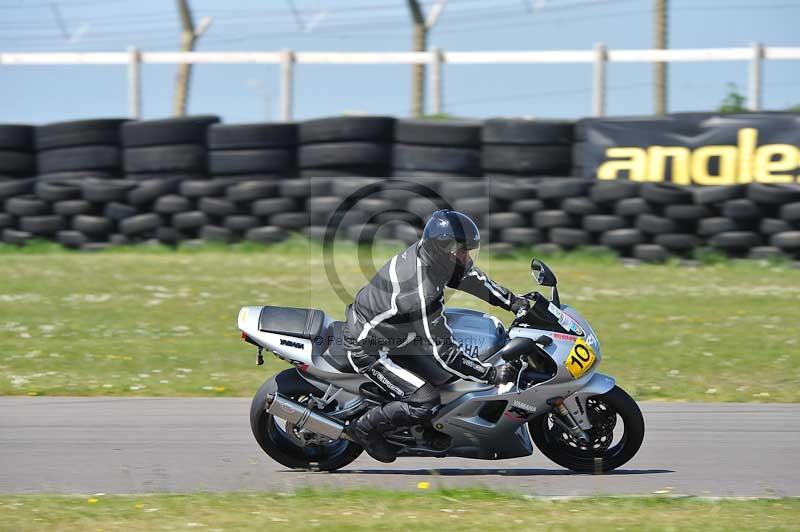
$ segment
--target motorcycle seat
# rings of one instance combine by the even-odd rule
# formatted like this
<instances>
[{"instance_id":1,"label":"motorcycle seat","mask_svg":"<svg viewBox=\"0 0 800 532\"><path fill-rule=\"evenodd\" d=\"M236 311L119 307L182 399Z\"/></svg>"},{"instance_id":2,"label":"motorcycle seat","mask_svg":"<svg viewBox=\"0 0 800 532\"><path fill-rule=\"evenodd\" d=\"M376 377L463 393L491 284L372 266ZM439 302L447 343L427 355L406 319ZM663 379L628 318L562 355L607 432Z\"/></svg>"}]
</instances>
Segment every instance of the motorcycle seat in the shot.
<instances>
[{"instance_id":1,"label":"motorcycle seat","mask_svg":"<svg viewBox=\"0 0 800 532\"><path fill-rule=\"evenodd\" d=\"M316 309L264 306L261 311L259 319L259 327L261 331L316 341L322 337L325 318L324 312Z\"/></svg>"},{"instance_id":2,"label":"motorcycle seat","mask_svg":"<svg viewBox=\"0 0 800 532\"><path fill-rule=\"evenodd\" d=\"M344 373L356 373L347 356L347 353L343 345L343 328L344 322L336 321L331 324L328 332L328 336L330 340L328 349L321 355L326 361L338 370Z\"/></svg>"}]
</instances>

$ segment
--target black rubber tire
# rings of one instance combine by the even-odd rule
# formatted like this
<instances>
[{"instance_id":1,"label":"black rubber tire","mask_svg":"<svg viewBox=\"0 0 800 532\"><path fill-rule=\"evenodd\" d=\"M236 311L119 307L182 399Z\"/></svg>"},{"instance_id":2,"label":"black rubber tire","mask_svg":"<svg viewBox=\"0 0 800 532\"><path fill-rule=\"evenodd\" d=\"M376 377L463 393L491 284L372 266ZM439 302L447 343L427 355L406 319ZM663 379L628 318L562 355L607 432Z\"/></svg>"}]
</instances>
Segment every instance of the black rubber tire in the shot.
<instances>
[{"instance_id":1,"label":"black rubber tire","mask_svg":"<svg viewBox=\"0 0 800 532\"><path fill-rule=\"evenodd\" d=\"M89 238L81 232L73 230L61 230L56 235L56 241L63 246L72 249L79 249L89 242Z\"/></svg>"},{"instance_id":2,"label":"black rubber tire","mask_svg":"<svg viewBox=\"0 0 800 532\"><path fill-rule=\"evenodd\" d=\"M77 199L81 197L81 188L77 185L59 182L37 182L35 188L35 195L42 200L53 202Z\"/></svg>"},{"instance_id":3,"label":"black rubber tire","mask_svg":"<svg viewBox=\"0 0 800 532\"><path fill-rule=\"evenodd\" d=\"M235 202L252 202L258 199L276 197L279 193L279 183L276 181L247 181L228 187L226 193L226 198Z\"/></svg>"},{"instance_id":4,"label":"black rubber tire","mask_svg":"<svg viewBox=\"0 0 800 532\"><path fill-rule=\"evenodd\" d=\"M138 182L137 186L127 194L127 202L133 205L145 205L153 202L162 196L177 191L180 181L175 178L167 178L163 179L151 179L144 181Z\"/></svg>"},{"instance_id":5,"label":"black rubber tire","mask_svg":"<svg viewBox=\"0 0 800 532\"><path fill-rule=\"evenodd\" d=\"M34 139L33 141L34 130L33 126L17 124L4 124L0 126L0 150L5 150L25 152L30 152L34 150Z\"/></svg>"},{"instance_id":6,"label":"black rubber tire","mask_svg":"<svg viewBox=\"0 0 800 532\"><path fill-rule=\"evenodd\" d=\"M645 236L639 229L631 228L627 228L623 229L612 230L602 234L600 238L600 243L614 249L627 249L645 242Z\"/></svg>"},{"instance_id":7,"label":"black rubber tire","mask_svg":"<svg viewBox=\"0 0 800 532\"><path fill-rule=\"evenodd\" d=\"M398 143L458 147L479 147L481 143L481 122L473 120L441 119L402 119L395 122L394 141Z\"/></svg>"},{"instance_id":8,"label":"black rubber tire","mask_svg":"<svg viewBox=\"0 0 800 532\"><path fill-rule=\"evenodd\" d=\"M179 244L186 237L177 228L169 226L160 226L155 231L155 238L161 243L166 245L175 246Z\"/></svg>"},{"instance_id":9,"label":"black rubber tire","mask_svg":"<svg viewBox=\"0 0 800 532\"><path fill-rule=\"evenodd\" d=\"M254 174L261 173L291 175L295 174L295 150L275 148L273 149L261 149L208 151L208 163L209 173L213 175Z\"/></svg>"},{"instance_id":10,"label":"black rubber tire","mask_svg":"<svg viewBox=\"0 0 800 532\"><path fill-rule=\"evenodd\" d=\"M530 433L536 447L548 458L557 464L580 473L598 473L611 471L623 465L636 455L644 438L645 429L644 420L639 407L633 399L623 390L616 386L609 391L595 397L607 406L616 411L624 424L624 434L620 443L609 449L614 453L610 456L594 457L589 450L582 457L580 453L563 451L563 445L553 440L553 436L549 434L548 423L549 415L542 415L529 422Z\"/></svg>"},{"instance_id":11,"label":"black rubber tire","mask_svg":"<svg viewBox=\"0 0 800 532\"><path fill-rule=\"evenodd\" d=\"M442 184L440 193L442 198L449 202L453 202L460 199L469 198L477 198L488 197L486 182L482 180L478 181L459 181L453 180Z\"/></svg>"},{"instance_id":12,"label":"black rubber tire","mask_svg":"<svg viewBox=\"0 0 800 532\"><path fill-rule=\"evenodd\" d=\"M582 217L601 213L601 209L597 204L587 197L575 197L571 198L566 198L560 202L560 209L572 215Z\"/></svg>"},{"instance_id":13,"label":"black rubber tire","mask_svg":"<svg viewBox=\"0 0 800 532\"><path fill-rule=\"evenodd\" d=\"M635 258L644 262L651 263L661 263L667 260L670 256L668 251L663 246L655 244L641 244L634 246L632 255Z\"/></svg>"},{"instance_id":14,"label":"black rubber tire","mask_svg":"<svg viewBox=\"0 0 800 532\"><path fill-rule=\"evenodd\" d=\"M528 215L538 212L545 209L544 201L537 199L523 199L525 200L513 201L510 206L510 211Z\"/></svg>"},{"instance_id":15,"label":"black rubber tire","mask_svg":"<svg viewBox=\"0 0 800 532\"><path fill-rule=\"evenodd\" d=\"M645 233L653 235L660 234L673 233L678 232L678 226L674 221L667 218L651 214L642 214L636 218L635 225L637 228Z\"/></svg>"},{"instance_id":16,"label":"black rubber tire","mask_svg":"<svg viewBox=\"0 0 800 532\"><path fill-rule=\"evenodd\" d=\"M16 227L16 221L15 217L8 213L0 212L0 230L10 228Z\"/></svg>"},{"instance_id":17,"label":"black rubber tire","mask_svg":"<svg viewBox=\"0 0 800 532\"><path fill-rule=\"evenodd\" d=\"M387 143L365 142L339 142L337 143L324 143L300 146L298 154L298 167L303 168L334 168L355 166L382 167L387 168L387 176L391 158L391 145Z\"/></svg>"},{"instance_id":18,"label":"black rubber tire","mask_svg":"<svg viewBox=\"0 0 800 532\"><path fill-rule=\"evenodd\" d=\"M688 253L700 244L699 239L693 235L679 233L657 234L652 241L656 244L662 246L672 252L679 253Z\"/></svg>"},{"instance_id":19,"label":"black rubber tire","mask_svg":"<svg viewBox=\"0 0 800 532\"><path fill-rule=\"evenodd\" d=\"M577 225L577 218L561 210L545 210L534 213L533 220L535 226L541 229L564 227L573 227Z\"/></svg>"},{"instance_id":20,"label":"black rubber tire","mask_svg":"<svg viewBox=\"0 0 800 532\"><path fill-rule=\"evenodd\" d=\"M154 212L165 215L172 215L192 210L192 201L189 199L179 195L174 194L170 194L158 198L154 204L153 209Z\"/></svg>"},{"instance_id":21,"label":"black rubber tire","mask_svg":"<svg viewBox=\"0 0 800 532\"><path fill-rule=\"evenodd\" d=\"M197 230L210 222L207 215L201 211L188 211L173 215L171 223L177 229L183 231Z\"/></svg>"},{"instance_id":22,"label":"black rubber tire","mask_svg":"<svg viewBox=\"0 0 800 532\"><path fill-rule=\"evenodd\" d=\"M741 199L735 199L726 201L722 207L722 216L736 220L755 220L763 217L763 213L761 209L753 200L743 198Z\"/></svg>"},{"instance_id":23,"label":"black rubber tire","mask_svg":"<svg viewBox=\"0 0 800 532\"><path fill-rule=\"evenodd\" d=\"M770 218L763 218L759 224L759 233L766 235L772 235L778 233L795 230L794 226L785 220Z\"/></svg>"},{"instance_id":24,"label":"black rubber tire","mask_svg":"<svg viewBox=\"0 0 800 532\"><path fill-rule=\"evenodd\" d=\"M747 191L747 185L731 185L727 186L696 187L693 191L693 195L694 203L703 205L707 204L722 203L729 200L743 197Z\"/></svg>"},{"instance_id":25,"label":"black rubber tire","mask_svg":"<svg viewBox=\"0 0 800 532\"><path fill-rule=\"evenodd\" d=\"M599 181L590 189L590 198L597 203L608 203L615 202L626 199L638 197L639 191L639 184L631 181Z\"/></svg>"},{"instance_id":26,"label":"black rubber tire","mask_svg":"<svg viewBox=\"0 0 800 532\"><path fill-rule=\"evenodd\" d=\"M77 146L103 145L118 146L120 142L120 128L122 124L129 121L129 119L119 118L107 118L105 119L95 119L60 122L43 125L35 128L34 136L36 150L40 151Z\"/></svg>"},{"instance_id":27,"label":"black rubber tire","mask_svg":"<svg viewBox=\"0 0 800 532\"><path fill-rule=\"evenodd\" d=\"M371 195L381 190L386 180L369 177L341 177L343 178L333 179L330 183L330 193L335 196L346 198L356 195L360 196Z\"/></svg>"},{"instance_id":28,"label":"black rubber tire","mask_svg":"<svg viewBox=\"0 0 800 532\"><path fill-rule=\"evenodd\" d=\"M528 222L524 216L518 213L508 212L493 212L488 214L484 217L484 221L487 228L491 230L497 230L515 227L524 227L528 225Z\"/></svg>"},{"instance_id":29,"label":"black rubber tire","mask_svg":"<svg viewBox=\"0 0 800 532\"><path fill-rule=\"evenodd\" d=\"M230 230L224 227L213 225L206 225L200 230L200 239L210 242L232 243L236 241L237 239L236 235Z\"/></svg>"},{"instance_id":30,"label":"black rubber tire","mask_svg":"<svg viewBox=\"0 0 800 532\"><path fill-rule=\"evenodd\" d=\"M72 200L66 200L53 203L53 213L63 216L74 216L82 214L88 214L92 209L92 205L88 201L80 199L76 199Z\"/></svg>"},{"instance_id":31,"label":"black rubber tire","mask_svg":"<svg viewBox=\"0 0 800 532\"><path fill-rule=\"evenodd\" d=\"M115 225L114 221L108 218L100 216L82 215L78 215L73 218L71 226L73 230L81 232L83 234L95 237L105 237L114 232Z\"/></svg>"},{"instance_id":32,"label":"black rubber tire","mask_svg":"<svg viewBox=\"0 0 800 532\"><path fill-rule=\"evenodd\" d=\"M393 168L407 170L427 170L477 176L481 175L481 159L480 150L469 148L460 148L403 144L394 144Z\"/></svg>"},{"instance_id":33,"label":"black rubber tire","mask_svg":"<svg viewBox=\"0 0 800 532\"><path fill-rule=\"evenodd\" d=\"M259 226L259 220L257 217L248 215L234 215L223 218L223 226L237 233L244 233L249 230Z\"/></svg>"},{"instance_id":34,"label":"black rubber tire","mask_svg":"<svg viewBox=\"0 0 800 532\"><path fill-rule=\"evenodd\" d=\"M0 175L19 176L30 176L35 174L36 164L35 158L31 153L16 151L4 150L0 150Z\"/></svg>"},{"instance_id":35,"label":"black rubber tire","mask_svg":"<svg viewBox=\"0 0 800 532\"><path fill-rule=\"evenodd\" d=\"M8 228L2 230L2 241L7 244L23 246L30 240L34 238L33 234L29 232Z\"/></svg>"},{"instance_id":36,"label":"black rubber tire","mask_svg":"<svg viewBox=\"0 0 800 532\"><path fill-rule=\"evenodd\" d=\"M378 197L369 197L358 200L353 207L354 208L360 210L371 216L375 215L379 213L391 210L394 206L392 203L385 199Z\"/></svg>"},{"instance_id":37,"label":"black rubber tire","mask_svg":"<svg viewBox=\"0 0 800 532\"><path fill-rule=\"evenodd\" d=\"M59 231L65 229L66 224L64 218L58 215L41 215L39 216L22 216L19 220L19 230L38 236L53 236Z\"/></svg>"},{"instance_id":38,"label":"black rubber tire","mask_svg":"<svg viewBox=\"0 0 800 532\"><path fill-rule=\"evenodd\" d=\"M332 457L320 461L309 459L303 452L281 433L282 431L276 427L272 415L266 412L266 404L267 396L277 388L274 381L275 376L265 382L259 389L251 402L250 415L250 423L253 434L260 447L272 458L286 467L293 469L305 470L332 471L342 468L354 461L364 451L360 446L347 440L342 440ZM281 390L289 399L300 400L302 396L285 392ZM294 372L293 368L284 372Z\"/></svg>"},{"instance_id":39,"label":"black rubber tire","mask_svg":"<svg viewBox=\"0 0 800 532\"><path fill-rule=\"evenodd\" d=\"M781 207L780 212L780 217L785 221L792 223L800 222L800 202L796 202L787 204Z\"/></svg>"},{"instance_id":40,"label":"black rubber tire","mask_svg":"<svg viewBox=\"0 0 800 532\"><path fill-rule=\"evenodd\" d=\"M524 175L540 175L544 174L559 175L567 175L571 167L572 155L570 145L526 145L504 144L483 144L481 152L482 167L484 172L496 171Z\"/></svg>"},{"instance_id":41,"label":"black rubber tire","mask_svg":"<svg viewBox=\"0 0 800 532\"><path fill-rule=\"evenodd\" d=\"M190 180L182 181L179 186L179 191L181 195L189 198L218 197L224 195L228 186L224 182L214 179L211 180Z\"/></svg>"},{"instance_id":42,"label":"black rubber tire","mask_svg":"<svg viewBox=\"0 0 800 532\"><path fill-rule=\"evenodd\" d=\"M121 166L120 149L116 146L109 146L98 145L94 146L82 146L54 149L37 152L37 162L38 172L45 174L60 172L81 171L85 170L89 171L94 170L116 172Z\"/></svg>"},{"instance_id":43,"label":"black rubber tire","mask_svg":"<svg viewBox=\"0 0 800 532\"><path fill-rule=\"evenodd\" d=\"M195 144L181 144L183 145L157 146L124 149L124 167L126 172L135 173L192 172L202 172L206 170L207 154L204 146Z\"/></svg>"},{"instance_id":44,"label":"black rubber tire","mask_svg":"<svg viewBox=\"0 0 800 532\"><path fill-rule=\"evenodd\" d=\"M679 204L677 205L669 205L664 210L664 216L675 221L695 221L713 216L713 211L704 205L688 204Z\"/></svg>"},{"instance_id":45,"label":"black rubber tire","mask_svg":"<svg viewBox=\"0 0 800 532\"><path fill-rule=\"evenodd\" d=\"M514 214L515 216L510 218L506 216L507 223L513 223L505 227L521 227L529 225L529 219L520 213L500 213L502 207L498 201L492 198L486 197L477 197L475 198L464 198L456 200L452 203L452 208L469 216L483 219L483 218L493 214ZM434 211L430 211L422 216L426 221ZM494 222L502 224L502 216ZM493 228L501 228L499 225Z\"/></svg>"},{"instance_id":46,"label":"black rubber tire","mask_svg":"<svg viewBox=\"0 0 800 532\"><path fill-rule=\"evenodd\" d=\"M525 227L513 227L511 228L503 229L501 232L501 241L517 245L533 245L541 243L543 240L542 232L535 228Z\"/></svg>"},{"instance_id":47,"label":"black rubber tire","mask_svg":"<svg viewBox=\"0 0 800 532\"><path fill-rule=\"evenodd\" d=\"M761 239L757 233L749 231L732 231L717 234L710 238L708 242L712 247L733 253L743 252L762 244Z\"/></svg>"},{"instance_id":48,"label":"black rubber tire","mask_svg":"<svg viewBox=\"0 0 800 532\"><path fill-rule=\"evenodd\" d=\"M210 150L252 150L276 148L294 148L297 144L297 125L293 123L254 123L252 124L212 124L207 130L207 145Z\"/></svg>"},{"instance_id":49,"label":"black rubber tire","mask_svg":"<svg viewBox=\"0 0 800 532\"><path fill-rule=\"evenodd\" d=\"M395 118L386 116L339 116L305 121L298 124L298 141L302 144L332 142L360 141L383 142L392 142L394 134Z\"/></svg>"},{"instance_id":50,"label":"black rubber tire","mask_svg":"<svg viewBox=\"0 0 800 532\"><path fill-rule=\"evenodd\" d=\"M0 178L0 201L27 194L33 192L36 181L36 178L24 178L20 179L16 178Z\"/></svg>"},{"instance_id":51,"label":"black rubber tire","mask_svg":"<svg viewBox=\"0 0 800 532\"><path fill-rule=\"evenodd\" d=\"M275 214L290 212L297 212L300 208L300 204L294 198L275 197L277 198L268 198L257 200L251 204L251 214L260 217L266 217Z\"/></svg>"},{"instance_id":52,"label":"black rubber tire","mask_svg":"<svg viewBox=\"0 0 800 532\"><path fill-rule=\"evenodd\" d=\"M493 198L507 201L511 201L534 198L537 196L538 189L538 185L529 179L523 178L518 179L510 178L486 178L485 181L488 195Z\"/></svg>"},{"instance_id":53,"label":"black rubber tire","mask_svg":"<svg viewBox=\"0 0 800 532\"><path fill-rule=\"evenodd\" d=\"M95 203L102 203L125 200L129 193L137 188L137 183L132 181L124 180L87 180L81 183L82 199Z\"/></svg>"},{"instance_id":54,"label":"black rubber tire","mask_svg":"<svg viewBox=\"0 0 800 532\"><path fill-rule=\"evenodd\" d=\"M482 131L482 142L488 144L552 145L562 144L567 145L573 143L574 123L569 121L545 120L538 119L534 120L517 118L494 118L484 121Z\"/></svg>"},{"instance_id":55,"label":"black rubber tire","mask_svg":"<svg viewBox=\"0 0 800 532\"><path fill-rule=\"evenodd\" d=\"M205 145L208 127L212 124L219 122L219 117L210 115L185 116L184 117L155 120L127 122L120 127L121 144L127 148L187 144L194 144Z\"/></svg>"},{"instance_id":56,"label":"black rubber tire","mask_svg":"<svg viewBox=\"0 0 800 532\"><path fill-rule=\"evenodd\" d=\"M352 177L373 178L385 178L391 174L391 169L384 164L380 165L351 165L332 168L301 168L298 172L298 176L302 178L348 178Z\"/></svg>"},{"instance_id":57,"label":"black rubber tire","mask_svg":"<svg viewBox=\"0 0 800 532\"><path fill-rule=\"evenodd\" d=\"M164 223L161 217L154 213L147 213L133 216L125 219L120 222L119 225L120 232L128 236L137 235L153 232Z\"/></svg>"},{"instance_id":58,"label":"black rubber tire","mask_svg":"<svg viewBox=\"0 0 800 532\"><path fill-rule=\"evenodd\" d=\"M747 258L757 260L765 260L781 258L787 258L787 253L778 247L772 246L757 246L750 249L747 255Z\"/></svg>"},{"instance_id":59,"label":"black rubber tire","mask_svg":"<svg viewBox=\"0 0 800 532\"><path fill-rule=\"evenodd\" d=\"M729 218L721 217L711 217L709 218L701 219L698 223L696 232L699 236L708 237L721 233L739 230L739 226L736 222Z\"/></svg>"},{"instance_id":60,"label":"black rubber tire","mask_svg":"<svg viewBox=\"0 0 800 532\"><path fill-rule=\"evenodd\" d=\"M586 196L590 188L594 185L595 181L587 179L573 178L556 178L544 180L540 183L538 189L538 195L540 199L562 199L572 197L579 197Z\"/></svg>"},{"instance_id":61,"label":"black rubber tire","mask_svg":"<svg viewBox=\"0 0 800 532\"><path fill-rule=\"evenodd\" d=\"M667 183L646 183L641 186L640 191L641 197L651 202L664 205L685 204L691 204L693 201L692 191L686 187Z\"/></svg>"},{"instance_id":62,"label":"black rubber tire","mask_svg":"<svg viewBox=\"0 0 800 532\"><path fill-rule=\"evenodd\" d=\"M800 252L800 230L796 230L794 231L788 231L775 234L770 238L770 244L788 252L795 253Z\"/></svg>"},{"instance_id":63,"label":"black rubber tire","mask_svg":"<svg viewBox=\"0 0 800 532\"><path fill-rule=\"evenodd\" d=\"M590 232L580 229L560 227L557 227L550 230L549 235L549 240L565 249L571 249L588 245L592 242Z\"/></svg>"},{"instance_id":64,"label":"black rubber tire","mask_svg":"<svg viewBox=\"0 0 800 532\"><path fill-rule=\"evenodd\" d=\"M103 209L103 216L110 220L118 222L141 213L136 207L117 202L110 202L105 205Z\"/></svg>"},{"instance_id":65,"label":"black rubber tire","mask_svg":"<svg viewBox=\"0 0 800 532\"><path fill-rule=\"evenodd\" d=\"M16 216L37 216L49 214L51 211L51 204L32 195L22 195L17 197L12 197L5 201L5 212L9 213Z\"/></svg>"},{"instance_id":66,"label":"black rubber tire","mask_svg":"<svg viewBox=\"0 0 800 532\"><path fill-rule=\"evenodd\" d=\"M597 214L583 217L582 228L591 233L602 233L613 230L625 228L627 224L626 220L622 217L614 215L609 215Z\"/></svg>"},{"instance_id":67,"label":"black rubber tire","mask_svg":"<svg viewBox=\"0 0 800 532\"><path fill-rule=\"evenodd\" d=\"M221 218L239 214L247 214L246 209L229 200L222 198L217 198L207 197L201 199L198 203L198 209L210 216Z\"/></svg>"},{"instance_id":68,"label":"black rubber tire","mask_svg":"<svg viewBox=\"0 0 800 532\"><path fill-rule=\"evenodd\" d=\"M643 198L638 197L636 198L631 198L620 200L614 205L614 213L621 216L633 217L645 214L649 214L653 212L653 206Z\"/></svg>"},{"instance_id":69,"label":"black rubber tire","mask_svg":"<svg viewBox=\"0 0 800 532\"><path fill-rule=\"evenodd\" d=\"M800 201L800 186L793 184L789 185L779 184L769 184L751 183L747 189L747 198L760 204L771 205L781 205L793 202Z\"/></svg>"},{"instance_id":70,"label":"black rubber tire","mask_svg":"<svg viewBox=\"0 0 800 532\"><path fill-rule=\"evenodd\" d=\"M263 226L250 229L246 232L245 237L246 240L265 244L280 242L286 239L288 235L287 231L281 228L272 226Z\"/></svg>"},{"instance_id":71,"label":"black rubber tire","mask_svg":"<svg viewBox=\"0 0 800 532\"><path fill-rule=\"evenodd\" d=\"M280 227L286 229L295 230L299 230L310 225L310 215L306 212L286 212L269 216L269 225Z\"/></svg>"},{"instance_id":72,"label":"black rubber tire","mask_svg":"<svg viewBox=\"0 0 800 532\"><path fill-rule=\"evenodd\" d=\"M280 196L287 197L305 199L312 197L330 195L331 189L331 180L324 178L301 178L299 179L291 179L280 182Z\"/></svg>"},{"instance_id":73,"label":"black rubber tire","mask_svg":"<svg viewBox=\"0 0 800 532\"><path fill-rule=\"evenodd\" d=\"M191 172L169 171L168 172L160 171L158 172L140 172L138 173L128 172L124 175L126 179L137 182L146 182L154 180L160 180L171 179L179 183L184 181L193 180L199 180L208 181L209 178L204 171Z\"/></svg>"}]
</instances>

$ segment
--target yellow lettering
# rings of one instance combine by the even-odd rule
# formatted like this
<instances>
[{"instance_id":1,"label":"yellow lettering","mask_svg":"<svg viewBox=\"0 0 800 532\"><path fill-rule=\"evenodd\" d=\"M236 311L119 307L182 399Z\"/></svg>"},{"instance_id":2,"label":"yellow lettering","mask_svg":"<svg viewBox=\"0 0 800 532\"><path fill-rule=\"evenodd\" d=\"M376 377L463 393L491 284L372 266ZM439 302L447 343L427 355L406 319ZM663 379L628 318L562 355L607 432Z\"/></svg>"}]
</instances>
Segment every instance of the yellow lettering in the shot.
<instances>
[{"instance_id":1,"label":"yellow lettering","mask_svg":"<svg viewBox=\"0 0 800 532\"><path fill-rule=\"evenodd\" d=\"M647 156L645 149L634 147L618 147L606 149L606 158L617 158L623 160L610 160L605 162L598 167L597 173L597 177L602 180L613 180L619 177L620 172L628 171L628 179L635 181L643 181L645 178Z\"/></svg>"},{"instance_id":2,"label":"yellow lettering","mask_svg":"<svg viewBox=\"0 0 800 532\"><path fill-rule=\"evenodd\" d=\"M771 144L759 147L755 152L754 171L755 181L763 183L792 183L794 176L790 173L773 173L792 171L796 169L800 160L800 151L795 146L786 144Z\"/></svg>"},{"instance_id":3,"label":"yellow lettering","mask_svg":"<svg viewBox=\"0 0 800 532\"><path fill-rule=\"evenodd\" d=\"M750 183L753 179L753 156L757 146L758 132L756 128L743 128L738 131L737 136L739 151L739 174L738 183Z\"/></svg>"},{"instance_id":4,"label":"yellow lettering","mask_svg":"<svg viewBox=\"0 0 800 532\"><path fill-rule=\"evenodd\" d=\"M692 155L691 167L693 180L696 184L705 185L726 185L735 184L737 155L738 151L736 146L712 145L701 147L695 150ZM714 157L718 158L718 174L712 175L709 170L709 164Z\"/></svg>"},{"instance_id":5,"label":"yellow lettering","mask_svg":"<svg viewBox=\"0 0 800 532\"><path fill-rule=\"evenodd\" d=\"M660 146L650 146L647 151L649 167L648 181L661 182L665 180L665 175L669 157L672 163L671 180L674 184L689 185L690 181L689 166L691 153L689 149L685 147L675 146L670 147Z\"/></svg>"}]
</instances>

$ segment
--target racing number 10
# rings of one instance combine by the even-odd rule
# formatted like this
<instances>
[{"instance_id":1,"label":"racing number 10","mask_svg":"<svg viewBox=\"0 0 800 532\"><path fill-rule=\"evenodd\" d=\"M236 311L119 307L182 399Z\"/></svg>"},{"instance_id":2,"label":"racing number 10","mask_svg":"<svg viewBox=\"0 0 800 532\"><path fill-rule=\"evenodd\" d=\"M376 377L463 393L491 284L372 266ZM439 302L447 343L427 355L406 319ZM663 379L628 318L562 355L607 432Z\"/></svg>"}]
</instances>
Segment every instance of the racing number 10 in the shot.
<instances>
[{"instance_id":1,"label":"racing number 10","mask_svg":"<svg viewBox=\"0 0 800 532\"><path fill-rule=\"evenodd\" d=\"M575 379L579 378L586 373L596 360L596 356L593 350L582 338L578 338L575 343L565 363L565 366Z\"/></svg>"}]
</instances>

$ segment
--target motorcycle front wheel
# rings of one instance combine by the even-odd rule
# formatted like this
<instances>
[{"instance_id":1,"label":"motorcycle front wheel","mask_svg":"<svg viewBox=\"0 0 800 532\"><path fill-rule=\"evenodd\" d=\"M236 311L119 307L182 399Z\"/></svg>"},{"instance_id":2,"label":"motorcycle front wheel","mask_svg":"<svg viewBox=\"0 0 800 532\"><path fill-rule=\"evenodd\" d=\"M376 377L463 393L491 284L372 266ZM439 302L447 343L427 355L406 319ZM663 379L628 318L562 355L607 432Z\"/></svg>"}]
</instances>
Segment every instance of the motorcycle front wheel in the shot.
<instances>
[{"instance_id":1,"label":"motorcycle front wheel","mask_svg":"<svg viewBox=\"0 0 800 532\"><path fill-rule=\"evenodd\" d=\"M266 398L269 392L270 380L263 384L254 397L251 406L250 415L251 429L260 447L272 458L288 468L301 470L330 471L339 469L351 463L362 453L363 449L358 445L345 439L333 440L318 436L303 433L284 421L266 412ZM308 400L307 396L293 394L289 398L303 404Z\"/></svg>"},{"instance_id":2,"label":"motorcycle front wheel","mask_svg":"<svg viewBox=\"0 0 800 532\"><path fill-rule=\"evenodd\" d=\"M593 427L587 431L589 443L580 442L554 421L554 413L547 413L528 422L531 436L537 448L548 458L559 465L577 472L586 473L602 473L618 468L630 460L639 449L643 441L645 429L643 417L637 403L622 389L616 386L605 394L589 397L586 401L587 415Z\"/></svg>"}]
</instances>

